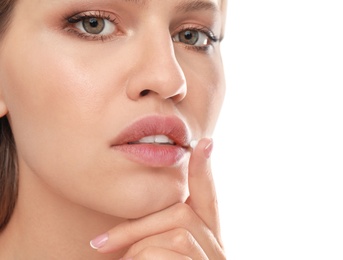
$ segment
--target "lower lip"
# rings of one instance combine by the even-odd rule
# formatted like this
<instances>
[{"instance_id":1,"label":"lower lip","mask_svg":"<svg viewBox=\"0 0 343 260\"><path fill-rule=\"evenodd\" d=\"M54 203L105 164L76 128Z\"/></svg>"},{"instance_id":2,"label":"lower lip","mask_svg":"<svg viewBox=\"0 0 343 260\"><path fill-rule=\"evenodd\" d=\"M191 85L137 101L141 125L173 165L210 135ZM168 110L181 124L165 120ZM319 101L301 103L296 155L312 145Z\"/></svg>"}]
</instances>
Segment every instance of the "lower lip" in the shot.
<instances>
[{"instance_id":1,"label":"lower lip","mask_svg":"<svg viewBox=\"0 0 343 260\"><path fill-rule=\"evenodd\" d=\"M145 144L125 144L123 145L113 146L114 149L124 153L124 154L128 159L137 163L152 167L170 167L176 165L186 155L187 149L180 146L174 145L167 145Z\"/></svg>"}]
</instances>

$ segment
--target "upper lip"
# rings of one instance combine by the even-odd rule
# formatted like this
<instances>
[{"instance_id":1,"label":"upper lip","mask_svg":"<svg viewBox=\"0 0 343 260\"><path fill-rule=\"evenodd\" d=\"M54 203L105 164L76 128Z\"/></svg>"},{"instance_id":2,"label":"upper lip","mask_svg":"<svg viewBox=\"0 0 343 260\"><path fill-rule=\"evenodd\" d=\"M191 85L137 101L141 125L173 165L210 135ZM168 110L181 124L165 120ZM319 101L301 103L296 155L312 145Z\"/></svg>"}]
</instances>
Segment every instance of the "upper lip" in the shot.
<instances>
[{"instance_id":1,"label":"upper lip","mask_svg":"<svg viewBox=\"0 0 343 260\"><path fill-rule=\"evenodd\" d=\"M160 135L164 135L171 139L176 145L184 147L188 147L190 142L190 132L185 122L176 116L149 116L137 120L127 127L117 136L111 146L115 146L122 145L136 142L144 137L149 136Z\"/></svg>"}]
</instances>

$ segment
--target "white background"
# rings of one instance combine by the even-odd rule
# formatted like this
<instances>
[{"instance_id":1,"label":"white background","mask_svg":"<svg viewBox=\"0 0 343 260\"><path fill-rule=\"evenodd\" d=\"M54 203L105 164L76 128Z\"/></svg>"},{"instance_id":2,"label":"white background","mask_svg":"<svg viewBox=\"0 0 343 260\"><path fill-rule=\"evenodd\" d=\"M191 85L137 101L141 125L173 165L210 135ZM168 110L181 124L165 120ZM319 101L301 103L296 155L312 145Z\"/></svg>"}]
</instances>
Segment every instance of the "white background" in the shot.
<instances>
[{"instance_id":1,"label":"white background","mask_svg":"<svg viewBox=\"0 0 343 260\"><path fill-rule=\"evenodd\" d=\"M226 36L222 48L226 68L227 92L225 103L214 135L215 147L213 158L213 166L219 199L223 236L228 258L232 260L250 260L259 259L268 260L321 259L330 260L343 259L343 0L229 0Z\"/></svg>"}]
</instances>

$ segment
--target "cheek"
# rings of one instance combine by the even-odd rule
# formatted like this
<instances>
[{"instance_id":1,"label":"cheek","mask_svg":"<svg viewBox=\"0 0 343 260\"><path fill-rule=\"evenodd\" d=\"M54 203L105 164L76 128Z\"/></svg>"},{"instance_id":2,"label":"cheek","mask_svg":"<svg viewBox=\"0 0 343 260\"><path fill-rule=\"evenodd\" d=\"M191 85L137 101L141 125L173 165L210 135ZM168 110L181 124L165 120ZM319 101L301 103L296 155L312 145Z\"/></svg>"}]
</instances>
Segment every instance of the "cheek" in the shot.
<instances>
[{"instance_id":1,"label":"cheek","mask_svg":"<svg viewBox=\"0 0 343 260\"><path fill-rule=\"evenodd\" d=\"M78 174L88 168L87 162L91 163L95 153L99 152L101 143L94 137L101 126L97 126L97 120L105 103L103 97L107 95L102 93L106 90L100 88L98 73L89 73L93 68L88 68L82 59L72 59L67 50L57 49L58 44L54 44L37 40L23 44L22 39L13 39L14 45L7 44L5 51L10 55L2 54L1 69L1 79L5 87L5 98L9 113L9 117L16 142L18 153L24 163L36 173L45 174L45 178L50 178L48 174L50 171L53 181L63 181L63 175L58 174L58 170L66 170L63 172L74 172L76 182ZM72 180L73 176L66 179ZM92 145L92 150L88 149Z\"/></svg>"},{"instance_id":2,"label":"cheek","mask_svg":"<svg viewBox=\"0 0 343 260\"><path fill-rule=\"evenodd\" d=\"M223 101L225 94L225 82L222 64L219 56L215 58L204 62L199 62L196 66L185 68L185 72L187 80L188 89L187 96L182 105L187 114L193 129L195 133L196 137L211 136L215 126Z\"/></svg>"},{"instance_id":3,"label":"cheek","mask_svg":"<svg viewBox=\"0 0 343 260\"><path fill-rule=\"evenodd\" d=\"M110 66L105 65L102 59L94 59L85 55L88 50L81 50L73 44L66 44L60 41L54 44L48 39L42 38L34 39L30 42L16 46L16 51L9 49L9 56L4 66L7 76L7 99L9 115L12 119L13 128L19 130L17 135L19 139L23 131L19 131L24 127L27 134L32 136L36 133L40 133L40 138L44 138L44 133L51 135L71 131L76 134L81 134L85 132L92 122L96 125L97 118L104 113L110 98L116 97L121 90L113 87L121 84L109 78L110 73L102 68Z\"/></svg>"},{"instance_id":4,"label":"cheek","mask_svg":"<svg viewBox=\"0 0 343 260\"><path fill-rule=\"evenodd\" d=\"M8 108L13 130L19 146L23 143L27 143L30 150L34 148L33 143L37 144L38 139L48 141L47 133L53 133L58 129L64 129L72 122L74 123L72 110L70 101L75 95L73 88L77 89L79 86L69 72L69 65L58 61L57 57L47 51L38 52L36 47L31 48L30 52L24 51L18 53L7 63L8 85L8 94L7 98ZM74 98L74 105L80 102ZM20 77L15 76L20 70Z\"/></svg>"}]
</instances>

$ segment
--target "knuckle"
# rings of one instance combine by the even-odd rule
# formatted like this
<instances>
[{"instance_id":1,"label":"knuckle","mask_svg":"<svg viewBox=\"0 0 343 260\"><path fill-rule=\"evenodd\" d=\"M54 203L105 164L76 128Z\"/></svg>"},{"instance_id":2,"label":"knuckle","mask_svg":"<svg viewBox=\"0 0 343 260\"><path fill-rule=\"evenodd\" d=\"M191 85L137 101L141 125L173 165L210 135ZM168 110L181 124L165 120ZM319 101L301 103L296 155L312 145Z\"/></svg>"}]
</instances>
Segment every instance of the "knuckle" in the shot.
<instances>
[{"instance_id":1,"label":"knuckle","mask_svg":"<svg viewBox=\"0 0 343 260\"><path fill-rule=\"evenodd\" d=\"M125 255L126 256L128 255L129 256L135 255L141 250L141 246L140 248L139 244L135 243L136 244L131 245L127 251ZM128 257L124 258L126 259Z\"/></svg>"},{"instance_id":2,"label":"knuckle","mask_svg":"<svg viewBox=\"0 0 343 260\"><path fill-rule=\"evenodd\" d=\"M191 233L188 231L184 229L179 228L179 229L174 230L174 233L172 237L171 241L173 248L179 249L183 249L185 248L190 249L194 247L195 245L195 240Z\"/></svg>"},{"instance_id":3,"label":"knuckle","mask_svg":"<svg viewBox=\"0 0 343 260\"><path fill-rule=\"evenodd\" d=\"M146 260L150 259L154 259L154 254L155 256L154 250L155 252L154 248L150 247L146 247L148 248L144 248L139 254L139 259L144 259L142 260L146 259Z\"/></svg>"}]
</instances>

